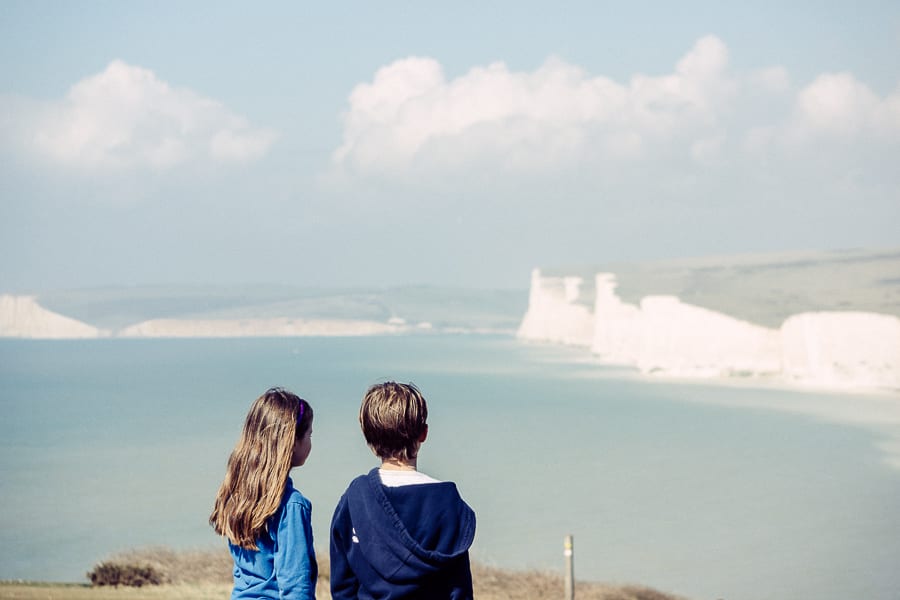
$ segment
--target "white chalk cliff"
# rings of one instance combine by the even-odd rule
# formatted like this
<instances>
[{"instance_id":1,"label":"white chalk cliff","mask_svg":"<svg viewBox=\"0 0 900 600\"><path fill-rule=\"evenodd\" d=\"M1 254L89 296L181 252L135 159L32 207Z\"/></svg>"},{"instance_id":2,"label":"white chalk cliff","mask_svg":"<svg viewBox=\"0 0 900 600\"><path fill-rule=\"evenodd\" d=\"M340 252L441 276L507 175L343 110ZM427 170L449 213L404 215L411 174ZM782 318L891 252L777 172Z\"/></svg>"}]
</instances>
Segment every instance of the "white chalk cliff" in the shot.
<instances>
[{"instance_id":1,"label":"white chalk cliff","mask_svg":"<svg viewBox=\"0 0 900 600\"><path fill-rule=\"evenodd\" d=\"M815 383L832 387L855 387L900 389L900 319L890 315L855 312L820 312L798 314L787 319L781 327L783 375L790 380Z\"/></svg>"},{"instance_id":2,"label":"white chalk cliff","mask_svg":"<svg viewBox=\"0 0 900 600\"><path fill-rule=\"evenodd\" d=\"M539 270L535 269L532 274L528 309L518 331L518 336L527 339L537 339L578 346L590 345L593 337L594 316L581 294L583 280L579 277L542 277Z\"/></svg>"},{"instance_id":3,"label":"white chalk cliff","mask_svg":"<svg viewBox=\"0 0 900 600\"><path fill-rule=\"evenodd\" d=\"M117 337L167 338L222 337L274 337L329 336L366 336L401 332L408 328L398 325L373 321L330 319L317 319L313 320L289 318L248 318L246 319L157 319L146 321L124 328L118 332Z\"/></svg>"},{"instance_id":4,"label":"white chalk cliff","mask_svg":"<svg viewBox=\"0 0 900 600\"><path fill-rule=\"evenodd\" d=\"M20 296L4 294L0 296L0 337L13 338L48 339L69 339L106 337L109 332L48 310L40 306L33 296Z\"/></svg>"},{"instance_id":5,"label":"white chalk cliff","mask_svg":"<svg viewBox=\"0 0 900 600\"><path fill-rule=\"evenodd\" d=\"M603 273L596 275L593 309L588 309L577 291L583 281L577 278L543 276L536 270L532 274L529 307L518 331L519 338L585 346L604 362L637 367L642 373L689 377L760 377L827 388L900 390L900 319L891 315L857 312L810 312L791 316L777 329L756 325L719 312L684 303L674 296L644 296L637 305L624 302L617 296L615 274Z\"/></svg>"},{"instance_id":6,"label":"white chalk cliff","mask_svg":"<svg viewBox=\"0 0 900 600\"><path fill-rule=\"evenodd\" d=\"M412 328L405 324L349 319L247 318L239 319L155 319L139 322L114 332L96 327L51 311L39 305L34 296L7 295L0 295L0 338L51 339L95 338L104 337L148 338L227 337L355 336L380 335L407 332Z\"/></svg>"}]
</instances>

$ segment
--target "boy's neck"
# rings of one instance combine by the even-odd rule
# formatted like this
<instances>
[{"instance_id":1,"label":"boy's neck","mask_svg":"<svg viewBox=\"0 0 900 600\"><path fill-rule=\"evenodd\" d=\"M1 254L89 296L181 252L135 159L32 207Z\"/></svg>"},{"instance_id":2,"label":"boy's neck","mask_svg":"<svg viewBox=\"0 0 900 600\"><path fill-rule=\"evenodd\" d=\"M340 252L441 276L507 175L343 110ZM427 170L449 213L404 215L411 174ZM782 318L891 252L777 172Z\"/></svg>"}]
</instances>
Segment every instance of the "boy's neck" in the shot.
<instances>
[{"instance_id":1,"label":"boy's neck","mask_svg":"<svg viewBox=\"0 0 900 600\"><path fill-rule=\"evenodd\" d=\"M396 470L417 471L417 458L406 460L391 458L383 460L380 468L386 470Z\"/></svg>"}]
</instances>

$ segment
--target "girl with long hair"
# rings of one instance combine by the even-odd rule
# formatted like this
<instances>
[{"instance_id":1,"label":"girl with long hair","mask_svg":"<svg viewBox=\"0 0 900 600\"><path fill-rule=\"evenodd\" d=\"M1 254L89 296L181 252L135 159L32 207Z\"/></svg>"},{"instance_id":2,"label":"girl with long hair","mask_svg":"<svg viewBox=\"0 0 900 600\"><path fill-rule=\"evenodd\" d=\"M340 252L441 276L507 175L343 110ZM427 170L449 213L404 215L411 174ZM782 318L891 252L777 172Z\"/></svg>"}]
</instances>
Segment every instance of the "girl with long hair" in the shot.
<instances>
[{"instance_id":1,"label":"girl with long hair","mask_svg":"<svg viewBox=\"0 0 900 600\"><path fill-rule=\"evenodd\" d=\"M228 461L225 477L219 489L209 521L217 533L227 538L234 565L234 587L231 599L291 599L314 600L318 572L311 526L311 503L293 485L288 471L304 464L311 450L313 410L305 400L282 388L271 388L255 401L247 414L241 435Z\"/></svg>"}]
</instances>

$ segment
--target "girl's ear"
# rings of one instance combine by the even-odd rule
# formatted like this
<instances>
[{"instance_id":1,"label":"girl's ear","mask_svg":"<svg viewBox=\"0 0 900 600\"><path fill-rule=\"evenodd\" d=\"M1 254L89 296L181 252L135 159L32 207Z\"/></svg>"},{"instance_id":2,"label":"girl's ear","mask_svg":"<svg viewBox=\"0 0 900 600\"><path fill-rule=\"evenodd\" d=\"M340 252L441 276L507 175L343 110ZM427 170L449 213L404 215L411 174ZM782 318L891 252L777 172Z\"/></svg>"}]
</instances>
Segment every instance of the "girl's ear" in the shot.
<instances>
[{"instance_id":1,"label":"girl's ear","mask_svg":"<svg viewBox=\"0 0 900 600\"><path fill-rule=\"evenodd\" d=\"M428 425L426 424L424 429L418 440L418 444L424 443L427 437L428 433Z\"/></svg>"}]
</instances>

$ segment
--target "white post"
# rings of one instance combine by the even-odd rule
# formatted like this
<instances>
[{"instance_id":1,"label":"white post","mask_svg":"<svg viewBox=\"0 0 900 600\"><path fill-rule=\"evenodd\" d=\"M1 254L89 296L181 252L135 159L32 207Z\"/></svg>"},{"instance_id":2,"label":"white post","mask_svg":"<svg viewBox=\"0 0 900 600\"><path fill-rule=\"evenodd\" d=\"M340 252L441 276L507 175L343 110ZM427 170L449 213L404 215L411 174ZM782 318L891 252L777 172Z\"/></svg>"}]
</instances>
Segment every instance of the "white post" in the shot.
<instances>
[{"instance_id":1,"label":"white post","mask_svg":"<svg viewBox=\"0 0 900 600\"><path fill-rule=\"evenodd\" d=\"M574 571L573 556L574 552L573 543L573 536L570 534L565 537L564 544L565 569L564 576L564 586L565 600L574 600Z\"/></svg>"}]
</instances>

